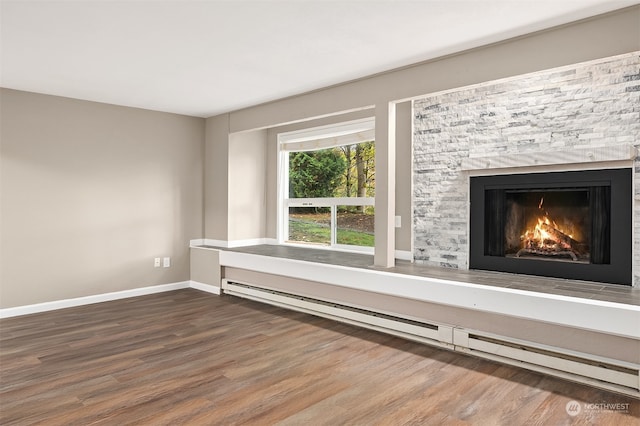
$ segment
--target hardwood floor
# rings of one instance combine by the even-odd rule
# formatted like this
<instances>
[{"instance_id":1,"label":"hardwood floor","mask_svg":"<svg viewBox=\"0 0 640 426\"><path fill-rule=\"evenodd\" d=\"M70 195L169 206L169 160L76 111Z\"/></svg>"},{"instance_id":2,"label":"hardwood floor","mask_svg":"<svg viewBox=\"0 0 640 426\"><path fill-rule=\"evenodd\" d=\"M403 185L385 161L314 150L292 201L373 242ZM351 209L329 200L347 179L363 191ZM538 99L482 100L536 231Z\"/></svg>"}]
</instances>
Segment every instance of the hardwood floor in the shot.
<instances>
[{"instance_id":1,"label":"hardwood floor","mask_svg":"<svg viewBox=\"0 0 640 426\"><path fill-rule=\"evenodd\" d=\"M441 424L506 425L532 424L547 425L578 424L637 425L640 419L640 401L635 399L519 369L431 347L333 321L228 296L220 297L189 289L0 320L0 425L125 425L130 424L161 425L258 424L304 425ZM567 414L566 405L575 399L581 412L574 416Z\"/></svg>"}]
</instances>

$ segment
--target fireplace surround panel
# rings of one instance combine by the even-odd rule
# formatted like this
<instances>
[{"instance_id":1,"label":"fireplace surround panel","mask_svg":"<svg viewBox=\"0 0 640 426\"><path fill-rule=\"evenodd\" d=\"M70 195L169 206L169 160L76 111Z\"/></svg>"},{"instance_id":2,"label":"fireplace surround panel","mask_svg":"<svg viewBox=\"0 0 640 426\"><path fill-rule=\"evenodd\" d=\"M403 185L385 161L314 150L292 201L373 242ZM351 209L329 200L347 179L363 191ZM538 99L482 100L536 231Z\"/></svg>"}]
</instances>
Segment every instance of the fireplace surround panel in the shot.
<instances>
[{"instance_id":1,"label":"fireplace surround panel","mask_svg":"<svg viewBox=\"0 0 640 426\"><path fill-rule=\"evenodd\" d=\"M632 273L632 169L604 169L581 171L480 176L470 178L470 268L488 270L631 285Z\"/></svg>"}]
</instances>

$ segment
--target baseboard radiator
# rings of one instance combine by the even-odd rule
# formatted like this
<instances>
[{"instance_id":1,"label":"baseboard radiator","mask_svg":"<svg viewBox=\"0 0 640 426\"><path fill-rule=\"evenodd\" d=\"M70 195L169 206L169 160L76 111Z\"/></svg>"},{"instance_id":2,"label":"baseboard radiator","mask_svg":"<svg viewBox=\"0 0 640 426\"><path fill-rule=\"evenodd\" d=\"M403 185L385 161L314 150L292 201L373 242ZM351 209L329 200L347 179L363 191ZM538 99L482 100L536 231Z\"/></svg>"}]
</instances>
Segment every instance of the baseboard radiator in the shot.
<instances>
[{"instance_id":1,"label":"baseboard radiator","mask_svg":"<svg viewBox=\"0 0 640 426\"><path fill-rule=\"evenodd\" d=\"M408 339L524 368L574 381L640 398L640 365L544 345L443 324L429 323L317 299L260 287L254 284L223 279L222 284L223 293L315 315L387 333Z\"/></svg>"}]
</instances>

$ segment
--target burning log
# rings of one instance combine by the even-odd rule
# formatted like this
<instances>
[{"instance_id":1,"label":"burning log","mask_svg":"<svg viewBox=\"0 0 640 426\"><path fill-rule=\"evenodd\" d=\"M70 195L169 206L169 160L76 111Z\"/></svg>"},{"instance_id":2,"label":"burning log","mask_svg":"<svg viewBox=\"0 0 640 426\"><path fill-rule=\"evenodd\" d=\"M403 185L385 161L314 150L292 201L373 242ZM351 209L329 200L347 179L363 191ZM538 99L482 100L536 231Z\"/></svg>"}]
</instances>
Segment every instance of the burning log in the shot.
<instances>
[{"instance_id":1,"label":"burning log","mask_svg":"<svg viewBox=\"0 0 640 426\"><path fill-rule=\"evenodd\" d=\"M522 234L523 246L517 253L516 258L526 254L553 257L571 257L573 261L577 261L579 257L585 253L584 245L559 229L555 223L546 216L543 218L538 218L538 223L533 230L527 230L523 236Z\"/></svg>"},{"instance_id":2,"label":"burning log","mask_svg":"<svg viewBox=\"0 0 640 426\"><path fill-rule=\"evenodd\" d=\"M525 248L520 250L516 253L515 257L519 257L525 254L541 255L544 256L563 257L570 256L574 262L579 259L575 251L569 250L563 250L559 251L555 250L535 249Z\"/></svg>"},{"instance_id":3,"label":"burning log","mask_svg":"<svg viewBox=\"0 0 640 426\"><path fill-rule=\"evenodd\" d=\"M526 254L553 257L563 257L570 256L575 262L589 251L588 245L579 242L559 228L555 221L550 218L548 213L542 209L544 198L541 198L538 208L542 214L537 218L537 224L527 229L521 237L521 249L517 252L516 258Z\"/></svg>"},{"instance_id":4,"label":"burning log","mask_svg":"<svg viewBox=\"0 0 640 426\"><path fill-rule=\"evenodd\" d=\"M554 241L561 245L565 249L567 249L579 254L583 252L581 244L577 241L572 238L568 235L559 230L555 227L547 223L540 224L541 229L547 233L551 238Z\"/></svg>"}]
</instances>

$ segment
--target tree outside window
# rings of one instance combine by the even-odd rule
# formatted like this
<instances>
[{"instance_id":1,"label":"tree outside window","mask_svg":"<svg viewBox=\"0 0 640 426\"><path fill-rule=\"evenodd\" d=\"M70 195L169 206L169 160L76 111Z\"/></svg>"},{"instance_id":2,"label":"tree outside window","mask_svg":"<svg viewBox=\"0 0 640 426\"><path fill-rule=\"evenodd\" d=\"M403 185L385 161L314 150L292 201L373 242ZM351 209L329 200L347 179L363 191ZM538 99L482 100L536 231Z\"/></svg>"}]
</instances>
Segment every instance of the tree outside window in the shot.
<instances>
[{"instance_id":1,"label":"tree outside window","mask_svg":"<svg viewBox=\"0 0 640 426\"><path fill-rule=\"evenodd\" d=\"M375 143L371 141L362 143L335 147L314 151L289 152L289 199L304 198L366 198L375 196ZM335 243L340 245L374 247L374 209L372 205L357 205L352 202L341 205L335 205L335 218L332 218L331 207L289 207L289 241L330 245L331 226L335 226Z\"/></svg>"}]
</instances>

